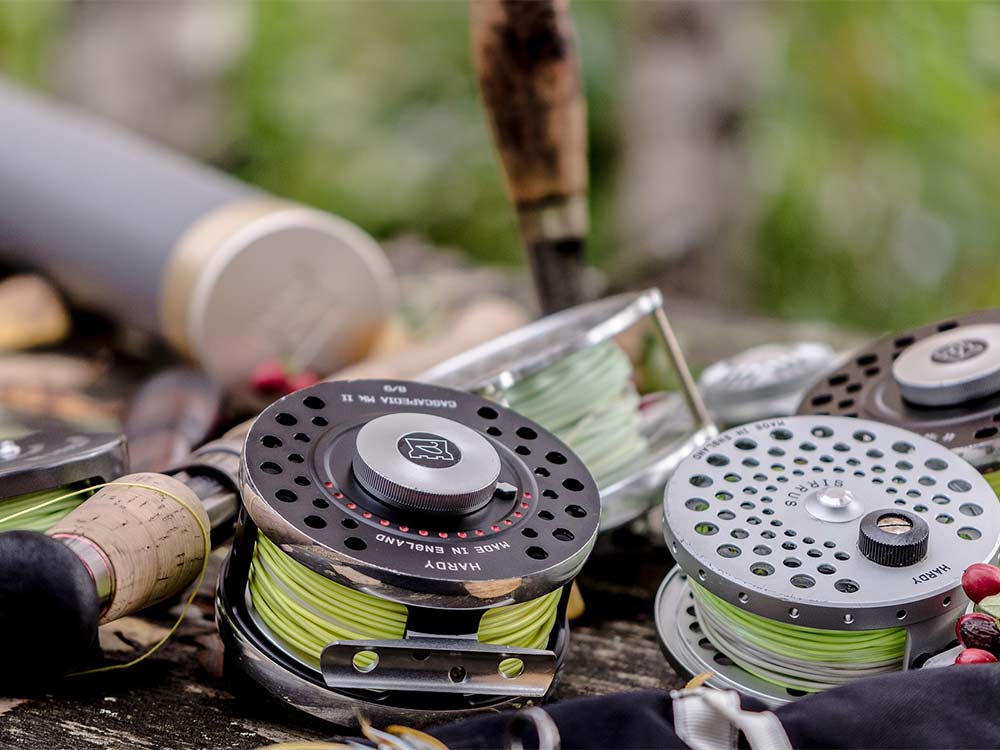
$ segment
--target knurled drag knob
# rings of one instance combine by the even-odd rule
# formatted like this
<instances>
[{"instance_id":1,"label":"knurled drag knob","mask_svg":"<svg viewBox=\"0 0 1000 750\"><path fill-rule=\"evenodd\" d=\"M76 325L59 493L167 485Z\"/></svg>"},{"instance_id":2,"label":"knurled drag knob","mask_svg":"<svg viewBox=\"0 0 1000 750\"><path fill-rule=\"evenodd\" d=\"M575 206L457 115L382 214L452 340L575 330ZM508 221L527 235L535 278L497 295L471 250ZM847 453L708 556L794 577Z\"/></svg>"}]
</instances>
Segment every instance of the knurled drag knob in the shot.
<instances>
[{"instance_id":1,"label":"knurled drag knob","mask_svg":"<svg viewBox=\"0 0 1000 750\"><path fill-rule=\"evenodd\" d=\"M422 413L400 413L381 416L364 425L358 433L352 465L356 478L365 489L379 500L399 510L459 515L472 512L484 506L493 496L501 470L500 457L491 442L478 432L450 419Z\"/></svg>"},{"instance_id":2,"label":"knurled drag knob","mask_svg":"<svg viewBox=\"0 0 1000 750\"><path fill-rule=\"evenodd\" d=\"M864 556L877 564L889 567L905 567L919 562L926 556L928 548L929 529L925 521L916 515L905 510L889 509L872 511L862 519L859 531L859 549Z\"/></svg>"}]
</instances>

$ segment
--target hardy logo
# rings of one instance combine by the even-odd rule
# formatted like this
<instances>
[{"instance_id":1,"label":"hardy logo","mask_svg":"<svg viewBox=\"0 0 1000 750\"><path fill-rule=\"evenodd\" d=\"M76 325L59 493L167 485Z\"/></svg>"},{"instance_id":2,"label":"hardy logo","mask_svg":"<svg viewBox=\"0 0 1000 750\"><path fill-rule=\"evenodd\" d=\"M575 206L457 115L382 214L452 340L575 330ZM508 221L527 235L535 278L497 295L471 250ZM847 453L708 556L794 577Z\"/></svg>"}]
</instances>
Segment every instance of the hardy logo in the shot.
<instances>
[{"instance_id":1,"label":"hardy logo","mask_svg":"<svg viewBox=\"0 0 1000 750\"><path fill-rule=\"evenodd\" d=\"M931 356L932 362L943 364L951 364L968 360L981 354L988 348L987 342L981 339L963 339L945 345L934 351Z\"/></svg>"},{"instance_id":2,"label":"hardy logo","mask_svg":"<svg viewBox=\"0 0 1000 750\"><path fill-rule=\"evenodd\" d=\"M448 441L444 439L426 438L412 438L408 437L404 439L409 449L408 458L413 459L444 460L453 460L453 456L449 449Z\"/></svg>"},{"instance_id":3,"label":"hardy logo","mask_svg":"<svg viewBox=\"0 0 1000 750\"><path fill-rule=\"evenodd\" d=\"M458 463L461 458L461 453L456 444L434 433L416 432L402 436L397 444L398 451L410 461L420 466L431 468L445 468L453 466Z\"/></svg>"}]
</instances>

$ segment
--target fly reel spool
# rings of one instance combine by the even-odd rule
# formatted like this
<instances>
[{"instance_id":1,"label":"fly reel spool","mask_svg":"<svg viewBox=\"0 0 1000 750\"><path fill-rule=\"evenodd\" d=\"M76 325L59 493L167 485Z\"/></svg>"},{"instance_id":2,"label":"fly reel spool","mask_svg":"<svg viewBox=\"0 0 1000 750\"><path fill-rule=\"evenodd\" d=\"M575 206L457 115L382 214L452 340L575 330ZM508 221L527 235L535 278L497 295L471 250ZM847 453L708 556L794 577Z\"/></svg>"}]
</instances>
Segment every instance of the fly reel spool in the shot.
<instances>
[{"instance_id":1,"label":"fly reel spool","mask_svg":"<svg viewBox=\"0 0 1000 750\"><path fill-rule=\"evenodd\" d=\"M725 432L680 464L665 493L665 539L679 565L666 578L656 598L656 621L663 650L679 670L691 674L714 672L710 684L738 689L774 704L863 677L918 666L954 641L954 621L968 603L961 589L961 575L970 564L995 561L1000 545L1000 509L988 484L974 468L936 443L897 427L869 421L826 416L800 416L754 423Z\"/></svg>"},{"instance_id":2,"label":"fly reel spool","mask_svg":"<svg viewBox=\"0 0 1000 750\"><path fill-rule=\"evenodd\" d=\"M234 546L220 579L216 615L227 650L227 664L297 708L340 724L351 724L357 707L368 715L424 723L446 720L460 713L542 701L550 690L568 642L563 591L580 570L596 539L600 510L598 490L586 467L563 443L535 423L478 396L435 386L388 380L325 382L284 397L260 414L249 431L243 453L243 507Z\"/></svg>"},{"instance_id":3,"label":"fly reel spool","mask_svg":"<svg viewBox=\"0 0 1000 750\"><path fill-rule=\"evenodd\" d=\"M509 407L540 423L567 443L584 460L600 486L602 506L601 530L613 529L638 517L658 501L667 477L681 459L717 432L706 412L663 308L661 292L652 289L639 293L623 294L561 311L478 346L429 370L417 379L472 392ZM658 347L665 354L681 387L683 406L659 393L640 398L633 383L633 362L615 339L635 333L648 335L644 342Z\"/></svg>"},{"instance_id":4,"label":"fly reel spool","mask_svg":"<svg viewBox=\"0 0 1000 750\"><path fill-rule=\"evenodd\" d=\"M836 357L834 350L826 344L815 342L768 344L751 348L709 366L701 374L698 384L708 410L721 426L733 426L759 420L790 415L795 412L803 394L819 375L832 365Z\"/></svg>"},{"instance_id":5,"label":"fly reel spool","mask_svg":"<svg viewBox=\"0 0 1000 750\"><path fill-rule=\"evenodd\" d=\"M899 426L922 435L953 450L982 471L992 471L1000 461L1000 309L981 311L884 337L861 349L844 364L818 380L804 396L798 410L802 414L826 414L862 417Z\"/></svg>"},{"instance_id":6,"label":"fly reel spool","mask_svg":"<svg viewBox=\"0 0 1000 750\"><path fill-rule=\"evenodd\" d=\"M0 440L0 531L19 529L46 531L86 499L85 493L69 495L72 491L111 480L125 473L126 457L124 438L118 434L102 433L83 433L54 429L48 429L19 437ZM37 509L46 499L66 497Z\"/></svg>"}]
</instances>

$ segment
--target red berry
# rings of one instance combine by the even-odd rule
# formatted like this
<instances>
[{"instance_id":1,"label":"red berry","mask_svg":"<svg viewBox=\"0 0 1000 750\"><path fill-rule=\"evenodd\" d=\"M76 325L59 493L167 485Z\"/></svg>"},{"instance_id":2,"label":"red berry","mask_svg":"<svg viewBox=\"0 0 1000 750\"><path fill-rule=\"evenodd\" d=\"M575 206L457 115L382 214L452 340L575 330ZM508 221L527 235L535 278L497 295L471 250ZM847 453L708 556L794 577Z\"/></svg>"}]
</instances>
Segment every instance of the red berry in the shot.
<instances>
[{"instance_id":1,"label":"red berry","mask_svg":"<svg viewBox=\"0 0 1000 750\"><path fill-rule=\"evenodd\" d=\"M320 381L319 376L312 372L306 371L290 377L287 384L288 392L292 392L314 385Z\"/></svg>"},{"instance_id":2,"label":"red berry","mask_svg":"<svg viewBox=\"0 0 1000 750\"><path fill-rule=\"evenodd\" d=\"M974 664L995 663L999 660L990 652L975 648L968 648L961 651L955 660L954 664Z\"/></svg>"},{"instance_id":3,"label":"red berry","mask_svg":"<svg viewBox=\"0 0 1000 750\"><path fill-rule=\"evenodd\" d=\"M962 588L971 601L978 603L985 597L1000 594L1000 568L990 564L976 563L965 570L962 577Z\"/></svg>"},{"instance_id":4,"label":"red berry","mask_svg":"<svg viewBox=\"0 0 1000 750\"><path fill-rule=\"evenodd\" d=\"M254 369L251 380L253 388L261 393L283 393L287 391L289 385L284 366L278 359L262 361Z\"/></svg>"}]
</instances>

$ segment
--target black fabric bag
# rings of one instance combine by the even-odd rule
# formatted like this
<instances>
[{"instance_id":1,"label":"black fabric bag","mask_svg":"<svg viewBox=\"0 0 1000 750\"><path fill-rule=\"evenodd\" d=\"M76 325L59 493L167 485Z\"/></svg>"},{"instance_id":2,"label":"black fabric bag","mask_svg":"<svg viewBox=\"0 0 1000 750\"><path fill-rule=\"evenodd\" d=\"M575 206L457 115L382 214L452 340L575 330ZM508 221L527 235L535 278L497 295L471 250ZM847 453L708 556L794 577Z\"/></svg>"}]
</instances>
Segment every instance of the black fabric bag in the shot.
<instances>
[{"instance_id":1,"label":"black fabric bag","mask_svg":"<svg viewBox=\"0 0 1000 750\"><path fill-rule=\"evenodd\" d=\"M806 697L774 710L792 747L799 749L877 748L1000 748L1000 665L967 665L914 671L863 680L836 689ZM673 701L668 692L650 691L569 700L544 707L557 726L562 749L607 748L687 748L675 733ZM505 730L512 715L508 713L462 721L430 732L454 750L505 747ZM759 701L743 696L741 707L753 711L767 710ZM537 740L530 731L525 737L525 747L537 747ZM741 736L740 747L749 746Z\"/></svg>"}]
</instances>

